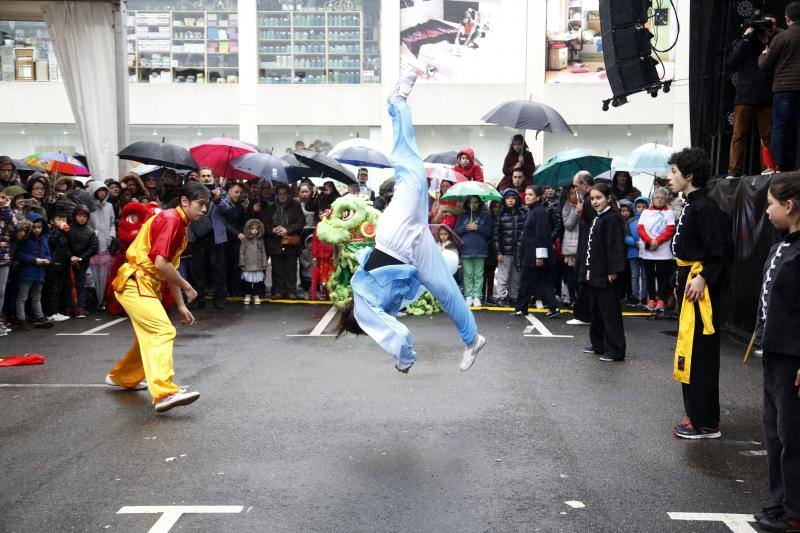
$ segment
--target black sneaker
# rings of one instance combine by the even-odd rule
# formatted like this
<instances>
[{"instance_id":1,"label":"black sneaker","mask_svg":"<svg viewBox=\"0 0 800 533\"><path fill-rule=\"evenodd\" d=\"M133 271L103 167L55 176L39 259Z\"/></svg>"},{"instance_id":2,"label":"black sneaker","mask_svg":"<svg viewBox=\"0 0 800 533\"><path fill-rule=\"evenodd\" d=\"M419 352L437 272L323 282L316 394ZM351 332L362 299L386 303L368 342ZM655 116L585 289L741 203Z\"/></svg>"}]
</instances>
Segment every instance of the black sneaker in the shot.
<instances>
[{"instance_id":1,"label":"black sneaker","mask_svg":"<svg viewBox=\"0 0 800 533\"><path fill-rule=\"evenodd\" d=\"M707 439L714 439L721 438L721 433L719 428L695 428L689 420L678 424L673 430L674 437L692 440Z\"/></svg>"},{"instance_id":2,"label":"black sneaker","mask_svg":"<svg viewBox=\"0 0 800 533\"><path fill-rule=\"evenodd\" d=\"M760 529L767 531L785 533L800 533L800 520L790 518L783 510L778 514L768 516L764 516L757 522Z\"/></svg>"},{"instance_id":3,"label":"black sneaker","mask_svg":"<svg viewBox=\"0 0 800 533\"><path fill-rule=\"evenodd\" d=\"M763 518L773 518L781 516L785 512L782 504L778 504L773 506L763 507L761 511L753 515L755 520L759 521Z\"/></svg>"},{"instance_id":4,"label":"black sneaker","mask_svg":"<svg viewBox=\"0 0 800 533\"><path fill-rule=\"evenodd\" d=\"M560 309L556 308L547 312L546 317L547 318L549 319L556 318L562 315Z\"/></svg>"},{"instance_id":5,"label":"black sneaker","mask_svg":"<svg viewBox=\"0 0 800 533\"><path fill-rule=\"evenodd\" d=\"M613 355L610 352L606 352L601 355L597 358L601 361L608 362L619 362L624 361L624 356L621 357Z\"/></svg>"},{"instance_id":6,"label":"black sneaker","mask_svg":"<svg viewBox=\"0 0 800 533\"><path fill-rule=\"evenodd\" d=\"M53 327L53 322L49 321L47 318L43 317L36 319L34 325L35 328L44 329L49 329Z\"/></svg>"},{"instance_id":7,"label":"black sneaker","mask_svg":"<svg viewBox=\"0 0 800 533\"><path fill-rule=\"evenodd\" d=\"M591 354L595 354L599 355L602 353L600 352L595 351L591 345L587 345L589 346L585 346L582 350L583 353Z\"/></svg>"}]
</instances>

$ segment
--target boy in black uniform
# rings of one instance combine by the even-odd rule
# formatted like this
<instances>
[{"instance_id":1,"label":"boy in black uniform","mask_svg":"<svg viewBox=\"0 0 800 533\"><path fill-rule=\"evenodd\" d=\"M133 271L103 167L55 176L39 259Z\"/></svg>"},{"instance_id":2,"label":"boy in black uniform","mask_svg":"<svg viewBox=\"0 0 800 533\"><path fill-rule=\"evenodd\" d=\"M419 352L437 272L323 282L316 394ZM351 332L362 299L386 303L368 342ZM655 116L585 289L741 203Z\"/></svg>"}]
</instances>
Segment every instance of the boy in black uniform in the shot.
<instances>
[{"instance_id":1,"label":"boy in black uniform","mask_svg":"<svg viewBox=\"0 0 800 533\"><path fill-rule=\"evenodd\" d=\"M673 193L683 193L685 202L672 243L672 251L678 265L677 286L678 302L682 302L678 338L675 355L674 378L681 382L686 416L672 429L676 437L688 439L708 439L722 437L719 429L720 305L721 289L726 281L730 259L728 252L732 247L727 215L722 211L714 200L708 197L706 187L710 174L710 160L702 149L686 148L670 157L669 187Z\"/></svg>"}]
</instances>

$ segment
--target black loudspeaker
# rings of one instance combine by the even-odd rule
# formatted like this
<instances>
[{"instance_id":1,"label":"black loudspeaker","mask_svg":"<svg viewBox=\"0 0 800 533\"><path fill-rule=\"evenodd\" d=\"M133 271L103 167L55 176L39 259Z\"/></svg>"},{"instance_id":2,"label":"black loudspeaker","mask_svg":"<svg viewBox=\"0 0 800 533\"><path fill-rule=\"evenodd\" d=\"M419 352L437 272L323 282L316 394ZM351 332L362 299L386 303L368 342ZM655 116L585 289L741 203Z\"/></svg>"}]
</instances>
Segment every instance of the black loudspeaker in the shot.
<instances>
[{"instance_id":1,"label":"black loudspeaker","mask_svg":"<svg viewBox=\"0 0 800 533\"><path fill-rule=\"evenodd\" d=\"M651 2L647 0L600 0L599 4L605 68L614 97L623 99L629 95L652 87L661 83L655 66L659 63L651 56L651 40L653 36L644 26L648 19L647 13Z\"/></svg>"}]
</instances>

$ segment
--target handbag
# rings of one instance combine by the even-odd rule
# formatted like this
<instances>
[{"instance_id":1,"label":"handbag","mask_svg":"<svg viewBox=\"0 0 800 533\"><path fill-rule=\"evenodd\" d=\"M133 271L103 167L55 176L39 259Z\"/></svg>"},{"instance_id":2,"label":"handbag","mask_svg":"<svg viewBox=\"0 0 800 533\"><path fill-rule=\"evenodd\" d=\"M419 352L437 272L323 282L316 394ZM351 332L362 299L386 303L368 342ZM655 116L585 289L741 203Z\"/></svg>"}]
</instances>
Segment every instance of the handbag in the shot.
<instances>
[{"instance_id":1,"label":"handbag","mask_svg":"<svg viewBox=\"0 0 800 533\"><path fill-rule=\"evenodd\" d=\"M288 234L281 237L281 246L285 247L290 246L300 246L301 242L301 238L299 234L294 234L288 235Z\"/></svg>"}]
</instances>

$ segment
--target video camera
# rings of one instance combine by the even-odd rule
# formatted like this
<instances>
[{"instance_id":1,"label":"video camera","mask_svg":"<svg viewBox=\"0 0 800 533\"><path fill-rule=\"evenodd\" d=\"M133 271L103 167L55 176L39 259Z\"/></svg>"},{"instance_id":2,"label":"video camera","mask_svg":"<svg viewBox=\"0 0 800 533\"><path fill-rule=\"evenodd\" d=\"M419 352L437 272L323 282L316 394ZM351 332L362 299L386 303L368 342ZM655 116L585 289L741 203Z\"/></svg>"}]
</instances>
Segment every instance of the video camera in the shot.
<instances>
[{"instance_id":1,"label":"video camera","mask_svg":"<svg viewBox=\"0 0 800 533\"><path fill-rule=\"evenodd\" d=\"M767 19L747 19L744 23L745 28L752 28L755 30L769 30L773 29L775 23L771 20Z\"/></svg>"}]
</instances>

